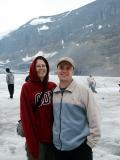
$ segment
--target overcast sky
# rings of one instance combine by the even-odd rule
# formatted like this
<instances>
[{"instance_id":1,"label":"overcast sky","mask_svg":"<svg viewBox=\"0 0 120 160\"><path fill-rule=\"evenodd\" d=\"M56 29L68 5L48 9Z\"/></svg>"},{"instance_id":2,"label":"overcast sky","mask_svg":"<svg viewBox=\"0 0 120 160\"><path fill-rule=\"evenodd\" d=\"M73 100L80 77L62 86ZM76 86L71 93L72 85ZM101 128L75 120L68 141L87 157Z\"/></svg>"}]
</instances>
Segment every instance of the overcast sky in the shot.
<instances>
[{"instance_id":1,"label":"overcast sky","mask_svg":"<svg viewBox=\"0 0 120 160\"><path fill-rule=\"evenodd\" d=\"M44 16L57 14L66 11L81 7L81 6L96 0L0 0L0 33L6 32L17 28L33 18L39 17L40 16Z\"/></svg>"}]
</instances>

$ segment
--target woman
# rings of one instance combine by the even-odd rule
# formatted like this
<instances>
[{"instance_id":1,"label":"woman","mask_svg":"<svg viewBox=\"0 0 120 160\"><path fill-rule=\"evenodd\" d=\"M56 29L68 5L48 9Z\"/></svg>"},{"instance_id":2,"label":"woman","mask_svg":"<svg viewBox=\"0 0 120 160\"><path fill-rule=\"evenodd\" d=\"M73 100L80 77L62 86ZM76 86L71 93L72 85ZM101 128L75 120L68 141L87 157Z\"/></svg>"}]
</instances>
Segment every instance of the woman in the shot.
<instances>
[{"instance_id":1,"label":"woman","mask_svg":"<svg viewBox=\"0 0 120 160\"><path fill-rule=\"evenodd\" d=\"M53 117L52 98L52 94L53 90L56 86L56 84L52 82L48 82L49 74L49 65L47 61L44 57L40 56L38 56L32 63L30 67L30 78L28 82L24 84L21 91L20 106L20 115L23 127L24 134L26 139L26 147L27 155L29 160L44 160L42 159L48 160L47 155L49 152L51 145L50 145L52 141L52 133ZM52 158L48 156L50 160L52 160Z\"/></svg>"}]
</instances>

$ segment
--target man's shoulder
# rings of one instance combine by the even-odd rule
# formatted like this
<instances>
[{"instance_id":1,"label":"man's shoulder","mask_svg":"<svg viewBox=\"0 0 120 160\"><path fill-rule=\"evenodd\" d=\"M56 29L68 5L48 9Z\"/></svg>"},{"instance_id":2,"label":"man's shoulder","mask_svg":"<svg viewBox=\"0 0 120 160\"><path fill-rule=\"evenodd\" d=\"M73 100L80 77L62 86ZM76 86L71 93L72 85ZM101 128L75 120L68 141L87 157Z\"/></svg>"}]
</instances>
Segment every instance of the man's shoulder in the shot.
<instances>
[{"instance_id":1,"label":"man's shoulder","mask_svg":"<svg viewBox=\"0 0 120 160\"><path fill-rule=\"evenodd\" d=\"M88 86L85 85L80 83L76 82L76 86L75 84L77 90L83 92L83 91L88 92L89 89Z\"/></svg>"},{"instance_id":2,"label":"man's shoulder","mask_svg":"<svg viewBox=\"0 0 120 160\"><path fill-rule=\"evenodd\" d=\"M15 75L11 72L7 74L10 76L14 76Z\"/></svg>"}]
</instances>

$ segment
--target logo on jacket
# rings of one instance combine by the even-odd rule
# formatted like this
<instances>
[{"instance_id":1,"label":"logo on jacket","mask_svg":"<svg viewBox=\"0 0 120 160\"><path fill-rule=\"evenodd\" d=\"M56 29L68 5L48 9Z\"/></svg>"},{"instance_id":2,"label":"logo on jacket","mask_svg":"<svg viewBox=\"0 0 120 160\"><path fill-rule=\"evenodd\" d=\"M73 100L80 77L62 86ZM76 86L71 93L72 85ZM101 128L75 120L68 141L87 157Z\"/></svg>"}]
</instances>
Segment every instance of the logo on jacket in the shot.
<instances>
[{"instance_id":1,"label":"logo on jacket","mask_svg":"<svg viewBox=\"0 0 120 160\"><path fill-rule=\"evenodd\" d=\"M52 96L53 92L52 91L49 91L45 92L42 98L43 99L40 98L42 94L42 92L36 94L35 97L35 104L37 104L40 100L41 99L41 103L39 107L42 106L46 105L51 104L52 100Z\"/></svg>"}]
</instances>

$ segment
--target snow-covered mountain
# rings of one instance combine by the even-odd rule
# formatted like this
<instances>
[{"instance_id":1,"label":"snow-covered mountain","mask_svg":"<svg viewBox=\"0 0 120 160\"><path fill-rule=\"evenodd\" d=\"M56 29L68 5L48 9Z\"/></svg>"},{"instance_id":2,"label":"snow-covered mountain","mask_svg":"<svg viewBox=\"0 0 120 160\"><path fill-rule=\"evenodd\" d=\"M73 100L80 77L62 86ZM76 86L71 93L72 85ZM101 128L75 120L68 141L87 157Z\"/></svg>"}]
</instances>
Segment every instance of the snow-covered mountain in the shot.
<instances>
[{"instance_id":1,"label":"snow-covered mountain","mask_svg":"<svg viewBox=\"0 0 120 160\"><path fill-rule=\"evenodd\" d=\"M0 42L0 66L4 67L9 66L13 69L24 71L28 70L29 65L34 57L38 55L42 55L48 58L51 66L51 71L54 72L57 59L62 56L69 56L74 59L76 64L76 68L75 73L77 74L86 75L90 73L95 75L99 75L120 76L120 47L119 43L120 39L120 0L97 0L89 4L78 9L67 12L57 15L52 16L38 17L31 20L19 28L15 31L11 32L5 36L2 36ZM2 65L7 61L5 60L9 60L9 63Z\"/></svg>"}]
</instances>

